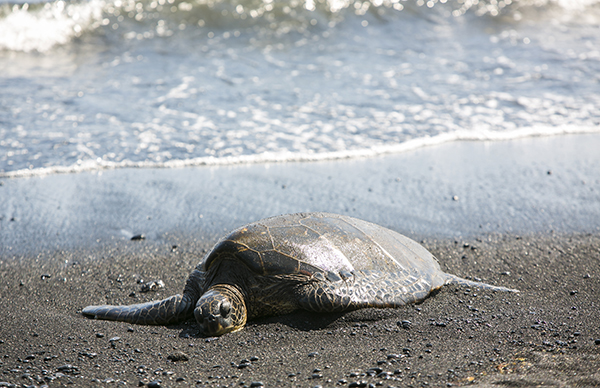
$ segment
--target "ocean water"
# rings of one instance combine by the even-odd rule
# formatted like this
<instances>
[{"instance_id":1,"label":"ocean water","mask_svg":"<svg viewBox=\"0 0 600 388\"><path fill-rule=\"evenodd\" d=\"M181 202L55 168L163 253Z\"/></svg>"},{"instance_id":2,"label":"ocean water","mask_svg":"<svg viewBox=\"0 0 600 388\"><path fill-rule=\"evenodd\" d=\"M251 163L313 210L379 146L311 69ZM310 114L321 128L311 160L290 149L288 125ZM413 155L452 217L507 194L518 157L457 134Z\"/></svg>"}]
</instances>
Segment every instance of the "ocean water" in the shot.
<instances>
[{"instance_id":1,"label":"ocean water","mask_svg":"<svg viewBox=\"0 0 600 388\"><path fill-rule=\"evenodd\" d=\"M0 0L0 177L13 177L125 167L158 167L336 159L380 155L461 139L483 141L576 133L600 132L600 0L103 0L10 2Z\"/></svg>"}]
</instances>

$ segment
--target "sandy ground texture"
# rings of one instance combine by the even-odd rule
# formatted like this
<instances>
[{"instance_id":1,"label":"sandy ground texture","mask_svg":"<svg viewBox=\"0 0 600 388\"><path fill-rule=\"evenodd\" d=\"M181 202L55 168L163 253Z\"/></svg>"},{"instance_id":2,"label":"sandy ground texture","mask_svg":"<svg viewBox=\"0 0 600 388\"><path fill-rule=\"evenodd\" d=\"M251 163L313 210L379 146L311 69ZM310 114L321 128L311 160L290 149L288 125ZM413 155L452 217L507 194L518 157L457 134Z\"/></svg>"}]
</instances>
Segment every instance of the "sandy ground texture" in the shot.
<instances>
[{"instance_id":1,"label":"sandy ground texture","mask_svg":"<svg viewBox=\"0 0 600 388\"><path fill-rule=\"evenodd\" d=\"M250 322L244 330L217 338L200 337L194 321L174 326L145 326L86 319L79 312L87 304L112 303L136 303L180 293L189 273L209 246L207 242L114 241L88 250L53 250L30 256L4 258L0 265L0 386L166 386L248 387L273 386L411 387L477 385L495 387L563 386L600 387L600 237L596 234L542 235L520 236L492 234L464 240L426 240L423 244L437 256L447 272L521 290L520 294L500 293L450 286L416 306L384 310L368 309L342 314L297 313ZM141 292L142 283L161 279L166 287L153 292Z\"/></svg>"}]
</instances>

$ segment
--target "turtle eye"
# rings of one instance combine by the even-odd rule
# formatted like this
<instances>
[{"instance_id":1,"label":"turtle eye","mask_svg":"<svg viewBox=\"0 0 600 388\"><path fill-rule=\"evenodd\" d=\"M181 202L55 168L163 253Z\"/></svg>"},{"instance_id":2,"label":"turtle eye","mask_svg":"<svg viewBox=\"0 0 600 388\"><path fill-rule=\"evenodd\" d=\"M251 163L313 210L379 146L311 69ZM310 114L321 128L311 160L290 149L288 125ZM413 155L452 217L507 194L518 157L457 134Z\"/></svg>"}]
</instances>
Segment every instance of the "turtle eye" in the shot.
<instances>
[{"instance_id":1,"label":"turtle eye","mask_svg":"<svg viewBox=\"0 0 600 388\"><path fill-rule=\"evenodd\" d=\"M220 306L220 312L222 317L225 317L230 313L231 309L231 305L229 301L224 301Z\"/></svg>"}]
</instances>

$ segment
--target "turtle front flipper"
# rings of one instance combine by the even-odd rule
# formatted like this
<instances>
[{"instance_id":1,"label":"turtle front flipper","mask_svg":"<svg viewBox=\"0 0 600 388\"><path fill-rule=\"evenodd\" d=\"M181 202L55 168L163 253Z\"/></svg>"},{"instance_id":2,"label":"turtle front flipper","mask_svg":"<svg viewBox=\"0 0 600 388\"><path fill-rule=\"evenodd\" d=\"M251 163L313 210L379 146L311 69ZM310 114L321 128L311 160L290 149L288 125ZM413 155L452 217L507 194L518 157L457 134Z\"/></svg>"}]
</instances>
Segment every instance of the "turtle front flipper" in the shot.
<instances>
[{"instance_id":1,"label":"turtle front flipper","mask_svg":"<svg viewBox=\"0 0 600 388\"><path fill-rule=\"evenodd\" d=\"M81 311L83 315L91 318L126 322L134 324L159 325L164 325L178 323L193 315L194 304L189 295L186 294L182 295L177 295L158 301L153 301L145 303L123 306L101 305L103 306L88 306Z\"/></svg>"}]
</instances>

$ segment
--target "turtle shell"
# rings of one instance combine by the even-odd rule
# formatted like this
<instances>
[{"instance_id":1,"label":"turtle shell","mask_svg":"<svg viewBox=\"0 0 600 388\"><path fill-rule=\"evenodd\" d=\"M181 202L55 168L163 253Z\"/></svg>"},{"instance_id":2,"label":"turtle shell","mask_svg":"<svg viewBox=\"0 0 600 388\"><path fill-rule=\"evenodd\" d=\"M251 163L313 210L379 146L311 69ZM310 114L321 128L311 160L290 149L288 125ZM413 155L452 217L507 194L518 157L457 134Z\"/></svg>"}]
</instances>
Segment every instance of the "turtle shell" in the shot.
<instances>
[{"instance_id":1,"label":"turtle shell","mask_svg":"<svg viewBox=\"0 0 600 388\"><path fill-rule=\"evenodd\" d=\"M297 273L314 274L318 272L331 272L336 273L359 270L374 270L391 273L410 270L423 274L441 272L439 263L424 247L400 234L375 224L347 216L325 213L298 213L267 218L239 228L218 242L206 256L200 266L205 272L223 257L235 257L257 274L266 276Z\"/></svg>"}]
</instances>

